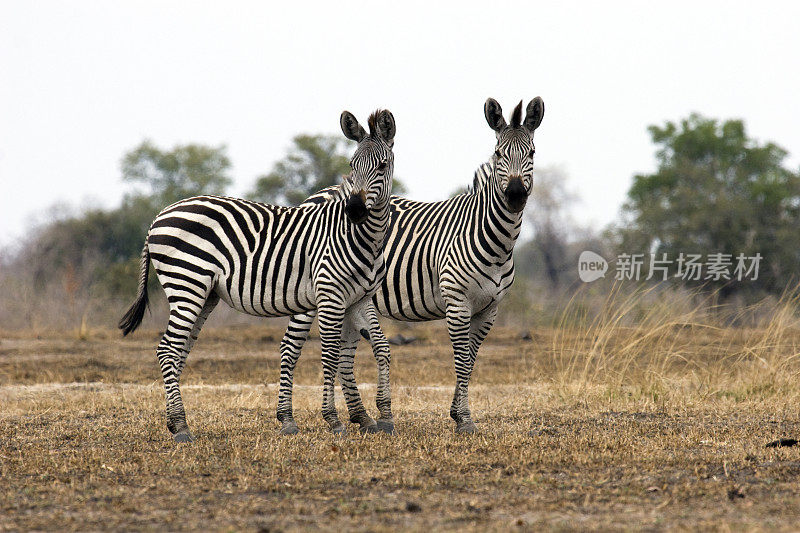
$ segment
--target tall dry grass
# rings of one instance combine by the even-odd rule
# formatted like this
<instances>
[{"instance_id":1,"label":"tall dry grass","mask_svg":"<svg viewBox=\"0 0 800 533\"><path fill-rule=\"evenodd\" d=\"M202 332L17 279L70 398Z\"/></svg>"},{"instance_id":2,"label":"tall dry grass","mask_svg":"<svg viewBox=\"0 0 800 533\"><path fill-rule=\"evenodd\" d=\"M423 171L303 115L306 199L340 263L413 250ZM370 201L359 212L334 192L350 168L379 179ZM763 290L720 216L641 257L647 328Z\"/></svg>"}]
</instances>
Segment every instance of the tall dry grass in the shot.
<instances>
[{"instance_id":1,"label":"tall dry grass","mask_svg":"<svg viewBox=\"0 0 800 533\"><path fill-rule=\"evenodd\" d=\"M615 284L601 302L595 295L578 292L565 306L554 327L552 340L553 368L550 377L563 391L579 395L599 386L610 393L626 392L656 397L670 394L729 395L735 397L752 397L759 394L779 394L796 397L800 394L800 314L800 290L795 288L778 299L765 299L753 305L738 307L720 304L717 294L662 289L656 286L625 291Z\"/></svg>"}]
</instances>

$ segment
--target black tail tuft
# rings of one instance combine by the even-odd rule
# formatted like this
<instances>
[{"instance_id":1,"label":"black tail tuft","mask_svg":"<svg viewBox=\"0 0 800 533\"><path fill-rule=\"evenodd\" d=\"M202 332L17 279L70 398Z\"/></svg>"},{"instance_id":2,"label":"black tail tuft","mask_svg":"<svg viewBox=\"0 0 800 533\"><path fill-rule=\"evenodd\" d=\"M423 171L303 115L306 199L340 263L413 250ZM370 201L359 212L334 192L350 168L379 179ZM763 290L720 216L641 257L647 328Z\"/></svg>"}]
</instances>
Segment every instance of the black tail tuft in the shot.
<instances>
[{"instance_id":1,"label":"black tail tuft","mask_svg":"<svg viewBox=\"0 0 800 533\"><path fill-rule=\"evenodd\" d=\"M117 326L122 330L124 336L136 330L142 322L145 311L148 307L148 301L147 282L149 270L149 251L147 247L147 242L142 252L140 277L136 300L126 312Z\"/></svg>"}]
</instances>

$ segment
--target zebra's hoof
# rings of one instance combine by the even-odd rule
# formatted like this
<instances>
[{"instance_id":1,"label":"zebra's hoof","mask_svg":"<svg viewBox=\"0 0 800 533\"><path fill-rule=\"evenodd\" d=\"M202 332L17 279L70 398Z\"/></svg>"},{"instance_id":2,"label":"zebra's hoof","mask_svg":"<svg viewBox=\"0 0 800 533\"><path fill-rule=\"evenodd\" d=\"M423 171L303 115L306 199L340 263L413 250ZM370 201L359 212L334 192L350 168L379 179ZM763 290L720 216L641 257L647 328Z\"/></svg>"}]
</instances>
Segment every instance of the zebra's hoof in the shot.
<instances>
[{"instance_id":1,"label":"zebra's hoof","mask_svg":"<svg viewBox=\"0 0 800 533\"><path fill-rule=\"evenodd\" d=\"M292 421L284 423L280 431L280 435L294 435L299 433L299 429L295 422Z\"/></svg>"},{"instance_id":2,"label":"zebra's hoof","mask_svg":"<svg viewBox=\"0 0 800 533\"><path fill-rule=\"evenodd\" d=\"M394 423L392 420L383 420L379 419L376 424L378 431L386 433L391 435L395 434Z\"/></svg>"},{"instance_id":3,"label":"zebra's hoof","mask_svg":"<svg viewBox=\"0 0 800 533\"><path fill-rule=\"evenodd\" d=\"M331 428L331 432L336 435L341 436L345 436L346 434L346 429L344 425L340 423L340 424Z\"/></svg>"},{"instance_id":4,"label":"zebra's hoof","mask_svg":"<svg viewBox=\"0 0 800 533\"><path fill-rule=\"evenodd\" d=\"M173 435L173 438L176 443L190 443L195 440L193 436L187 431L185 432L180 432Z\"/></svg>"},{"instance_id":5,"label":"zebra's hoof","mask_svg":"<svg viewBox=\"0 0 800 533\"><path fill-rule=\"evenodd\" d=\"M365 413L364 414L355 418L351 418L351 422L359 424L359 430L362 434L373 433L377 433L377 426L375 420Z\"/></svg>"},{"instance_id":6,"label":"zebra's hoof","mask_svg":"<svg viewBox=\"0 0 800 533\"><path fill-rule=\"evenodd\" d=\"M477 428L475 424L471 421L466 421L468 422L463 422L458 424L456 429L456 433L463 434L473 434L477 432Z\"/></svg>"},{"instance_id":7,"label":"zebra's hoof","mask_svg":"<svg viewBox=\"0 0 800 533\"><path fill-rule=\"evenodd\" d=\"M380 432L376 423L374 423L370 425L361 426L359 431L363 434L372 434Z\"/></svg>"}]
</instances>

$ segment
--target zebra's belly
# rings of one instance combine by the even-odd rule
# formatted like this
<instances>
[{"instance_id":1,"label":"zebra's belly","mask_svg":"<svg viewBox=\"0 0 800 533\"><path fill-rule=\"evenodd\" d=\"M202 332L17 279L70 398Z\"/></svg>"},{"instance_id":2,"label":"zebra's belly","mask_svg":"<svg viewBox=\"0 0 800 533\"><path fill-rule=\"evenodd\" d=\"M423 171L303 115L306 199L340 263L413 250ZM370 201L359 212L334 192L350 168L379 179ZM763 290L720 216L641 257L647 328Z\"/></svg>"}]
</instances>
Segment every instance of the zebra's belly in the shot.
<instances>
[{"instance_id":1,"label":"zebra's belly","mask_svg":"<svg viewBox=\"0 0 800 533\"><path fill-rule=\"evenodd\" d=\"M387 277L373 299L379 313L384 316L402 321L421 321L441 319L446 316L446 305L438 278L428 278L426 283L396 283L397 278ZM467 302L473 314L477 314L498 303L503 299L513 281L513 272L507 269L488 270L482 273L472 273L447 281L448 290L458 295L463 295L463 299Z\"/></svg>"},{"instance_id":2,"label":"zebra's belly","mask_svg":"<svg viewBox=\"0 0 800 533\"><path fill-rule=\"evenodd\" d=\"M265 279L252 276L250 272L245 272L244 276L235 275L224 279L220 279L215 289L220 298L235 310L251 315L268 317L287 316L310 311L316 308L313 284L310 278L295 281L290 279L288 284L281 279Z\"/></svg>"},{"instance_id":3,"label":"zebra's belly","mask_svg":"<svg viewBox=\"0 0 800 533\"><path fill-rule=\"evenodd\" d=\"M411 284L395 284L390 281L385 280L373 298L376 308L381 315L401 321L423 321L440 319L445 317L445 303L438 283L427 284L423 286Z\"/></svg>"}]
</instances>

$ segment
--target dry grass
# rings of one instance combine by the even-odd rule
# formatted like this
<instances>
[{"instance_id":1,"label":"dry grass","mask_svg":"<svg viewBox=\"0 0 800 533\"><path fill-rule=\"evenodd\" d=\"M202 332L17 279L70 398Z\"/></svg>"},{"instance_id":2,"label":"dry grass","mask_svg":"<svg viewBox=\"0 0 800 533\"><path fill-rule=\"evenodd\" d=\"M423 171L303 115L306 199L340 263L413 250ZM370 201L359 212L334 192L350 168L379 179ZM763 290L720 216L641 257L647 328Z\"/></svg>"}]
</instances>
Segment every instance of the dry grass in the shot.
<instances>
[{"instance_id":1,"label":"dry grass","mask_svg":"<svg viewBox=\"0 0 800 533\"><path fill-rule=\"evenodd\" d=\"M610 301L603 316L565 320L556 328L532 330L533 341L520 341L516 330L493 331L479 358L471 389L472 409L481 432L474 437L456 436L447 414L453 386L452 359L442 323L416 328L417 344L393 348L393 384L397 435L328 435L321 417L319 343L311 340L299 365L295 406L301 435L280 438L275 417L279 327L214 328L205 331L191 356L183 382L189 422L199 440L191 446L173 444L165 428L163 394L154 354L157 331L145 331L123 341L113 332L89 332L83 341L73 335L4 333L0 341L0 529L141 529L288 530L320 527L333 530L450 529L621 529L794 530L800 522L800 448L765 448L766 443L780 437L800 437L798 362L800 340L795 303L789 300L759 328L721 328L696 309L673 302L643 313L634 301ZM356 369L368 407L374 400L375 369L371 357L362 345ZM639 313L636 325L628 325L628 313Z\"/></svg>"}]
</instances>

